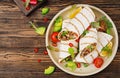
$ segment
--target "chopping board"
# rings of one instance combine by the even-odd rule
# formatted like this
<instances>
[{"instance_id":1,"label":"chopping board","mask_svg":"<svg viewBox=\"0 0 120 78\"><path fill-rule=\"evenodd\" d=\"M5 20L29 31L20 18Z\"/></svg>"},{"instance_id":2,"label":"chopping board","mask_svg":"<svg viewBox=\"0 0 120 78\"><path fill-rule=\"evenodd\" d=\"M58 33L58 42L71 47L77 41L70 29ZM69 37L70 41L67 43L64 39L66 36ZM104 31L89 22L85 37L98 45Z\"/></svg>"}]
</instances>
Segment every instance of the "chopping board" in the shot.
<instances>
[{"instance_id":1,"label":"chopping board","mask_svg":"<svg viewBox=\"0 0 120 78\"><path fill-rule=\"evenodd\" d=\"M26 3L21 0L14 0L14 1L18 6L23 13L27 16L29 15L38 8L44 5L47 1L48 0L44 0L40 1L35 5L30 6L30 9L28 10L26 9L24 5L26 5L24 4Z\"/></svg>"}]
</instances>

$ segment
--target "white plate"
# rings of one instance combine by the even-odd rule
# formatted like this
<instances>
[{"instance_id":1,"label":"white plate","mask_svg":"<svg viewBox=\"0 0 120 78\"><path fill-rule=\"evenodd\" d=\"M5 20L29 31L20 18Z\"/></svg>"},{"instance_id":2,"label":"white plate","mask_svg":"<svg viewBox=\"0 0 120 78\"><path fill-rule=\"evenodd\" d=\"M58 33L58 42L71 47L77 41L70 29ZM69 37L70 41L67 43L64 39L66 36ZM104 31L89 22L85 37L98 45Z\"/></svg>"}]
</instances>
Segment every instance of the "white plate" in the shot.
<instances>
[{"instance_id":1,"label":"white plate","mask_svg":"<svg viewBox=\"0 0 120 78\"><path fill-rule=\"evenodd\" d=\"M74 71L72 71L66 68L65 67L62 63L58 63L58 54L57 52L53 52L48 49L47 50L50 57L56 66L58 67L65 72L72 75L79 76L86 76L95 74L101 71L107 67L112 61L116 54L118 46L118 36L115 24L113 22L109 16L103 11L96 7L90 5L82 4L77 4L77 7L82 6L87 6L91 8L94 12L97 18L98 17L105 16L109 19L113 26L112 30L113 40L113 45L114 43L112 51L112 56L111 56L105 60L105 61L101 68L95 68L93 64L92 64L88 67L86 68L82 67L78 69L78 68ZM70 12L69 11L72 6L69 6L67 7L56 14L50 23L47 30L46 35L46 45L47 47L50 43L50 34L51 34L53 29L53 25L55 20L58 16L62 16L65 20L67 18Z\"/></svg>"}]
</instances>

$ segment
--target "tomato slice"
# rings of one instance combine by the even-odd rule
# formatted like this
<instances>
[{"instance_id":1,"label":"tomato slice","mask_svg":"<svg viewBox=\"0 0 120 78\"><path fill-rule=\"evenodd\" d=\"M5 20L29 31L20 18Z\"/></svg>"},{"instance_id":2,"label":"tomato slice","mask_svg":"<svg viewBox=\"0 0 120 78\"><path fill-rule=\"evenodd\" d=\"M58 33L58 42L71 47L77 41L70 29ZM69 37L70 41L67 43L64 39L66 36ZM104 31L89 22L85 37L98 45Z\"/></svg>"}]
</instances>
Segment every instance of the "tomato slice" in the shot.
<instances>
[{"instance_id":1,"label":"tomato slice","mask_svg":"<svg viewBox=\"0 0 120 78\"><path fill-rule=\"evenodd\" d=\"M96 59L95 57L93 64L94 62L95 67L100 68L102 66L103 62L104 62L102 58L98 57Z\"/></svg>"},{"instance_id":2,"label":"tomato slice","mask_svg":"<svg viewBox=\"0 0 120 78\"><path fill-rule=\"evenodd\" d=\"M53 32L51 36L52 43L53 42L55 43L60 41L58 39L58 34L60 33L57 32Z\"/></svg>"}]
</instances>

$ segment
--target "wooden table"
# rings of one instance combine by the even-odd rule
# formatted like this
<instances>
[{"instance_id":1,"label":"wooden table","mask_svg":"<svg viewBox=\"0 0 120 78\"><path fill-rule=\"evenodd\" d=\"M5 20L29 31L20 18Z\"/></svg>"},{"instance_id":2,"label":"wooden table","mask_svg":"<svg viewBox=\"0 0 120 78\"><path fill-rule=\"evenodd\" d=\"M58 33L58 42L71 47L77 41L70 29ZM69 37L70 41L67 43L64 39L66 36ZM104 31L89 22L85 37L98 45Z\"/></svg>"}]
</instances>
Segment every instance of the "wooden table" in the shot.
<instances>
[{"instance_id":1,"label":"wooden table","mask_svg":"<svg viewBox=\"0 0 120 78\"><path fill-rule=\"evenodd\" d=\"M55 66L48 56L43 54L43 52L45 49L45 36L40 36L36 34L32 28L31 29L28 23L30 20L34 20L37 24L41 26L42 25L47 27L49 23L44 23L43 20L43 16L41 16L40 11L42 9L39 9L32 14L31 16L27 17L23 14L12 0L0 0L0 78L77 78L77 77L67 74L56 67L56 69L54 73L52 75L48 76L44 75L43 73L44 69L50 65L54 65ZM50 13L46 16L45 17L49 18L49 22L53 17L54 15L62 9L69 5L77 3L86 4L90 4L100 8L101 9L107 13L112 19L116 25L118 32L119 35L120 33L120 0L49 0L47 7L50 7L51 9ZM119 47L117 54L112 62L106 69L99 73L95 75L87 77L78 77L81 78L120 78L120 49ZM39 53L34 53L33 51L34 47L39 47ZM42 60L41 63L38 63L37 60L40 59Z\"/></svg>"}]
</instances>

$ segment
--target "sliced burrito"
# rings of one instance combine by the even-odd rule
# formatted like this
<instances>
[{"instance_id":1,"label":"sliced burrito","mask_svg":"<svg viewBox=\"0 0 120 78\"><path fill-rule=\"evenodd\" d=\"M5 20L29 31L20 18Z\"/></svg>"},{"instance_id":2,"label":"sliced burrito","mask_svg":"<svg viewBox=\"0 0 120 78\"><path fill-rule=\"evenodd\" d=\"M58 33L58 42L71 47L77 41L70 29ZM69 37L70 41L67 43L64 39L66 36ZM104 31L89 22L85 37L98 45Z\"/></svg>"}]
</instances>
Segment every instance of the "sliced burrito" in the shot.
<instances>
[{"instance_id":1,"label":"sliced burrito","mask_svg":"<svg viewBox=\"0 0 120 78\"><path fill-rule=\"evenodd\" d=\"M64 21L63 25L64 24L62 27L63 28L65 28L71 31L72 31L76 32L79 36L88 28L92 21L93 23L95 20L95 15L93 11L91 11L93 10L88 7L83 7L82 9L74 18L65 20Z\"/></svg>"},{"instance_id":2,"label":"sliced burrito","mask_svg":"<svg viewBox=\"0 0 120 78\"><path fill-rule=\"evenodd\" d=\"M97 35L98 39L97 37L97 44L95 49L89 53L88 51L88 54L85 56L81 57L82 53L83 52L81 52L76 56L75 61L78 62L90 63L88 64L92 63L95 58L98 57L98 56L100 53L103 47L104 47L110 42L113 37L112 36L102 32L98 32Z\"/></svg>"},{"instance_id":3,"label":"sliced burrito","mask_svg":"<svg viewBox=\"0 0 120 78\"><path fill-rule=\"evenodd\" d=\"M71 57L71 52L70 54L69 49L71 49L75 52L73 52L74 54L72 55L76 55L78 47L78 42L76 42L76 38L77 40L79 36L77 32L75 31L77 30L69 30L72 28L68 29L64 27L67 26L68 23L65 22L68 21L68 20L65 21L63 21L63 25L64 29L63 27L61 31L58 35L58 39L61 41L58 43L59 53L59 62L60 62L66 58L69 57Z\"/></svg>"},{"instance_id":4,"label":"sliced burrito","mask_svg":"<svg viewBox=\"0 0 120 78\"><path fill-rule=\"evenodd\" d=\"M59 62L60 62L66 58L69 57L73 59L74 59L75 55L79 52L77 51L78 47L78 43L74 40L70 40L66 41L62 41L58 44L59 50ZM71 52L70 54L69 49L72 49L74 54L73 53L74 57L72 58ZM71 44L74 46L70 47L70 45Z\"/></svg>"},{"instance_id":5,"label":"sliced burrito","mask_svg":"<svg viewBox=\"0 0 120 78\"><path fill-rule=\"evenodd\" d=\"M74 53L75 54L76 54L78 50L77 51L78 47L78 42L74 41L77 39L78 39L81 34L87 29L91 22L95 21L95 15L92 10L88 7L84 7L74 18L70 19L64 20L62 25L62 29L58 36L59 41L60 40L58 48L59 48L60 52L59 51L59 56L60 60L58 61L60 61L71 55L69 51L67 51L71 48L73 49ZM74 47L70 47L70 45L68 44L72 44L73 46Z\"/></svg>"}]
</instances>

